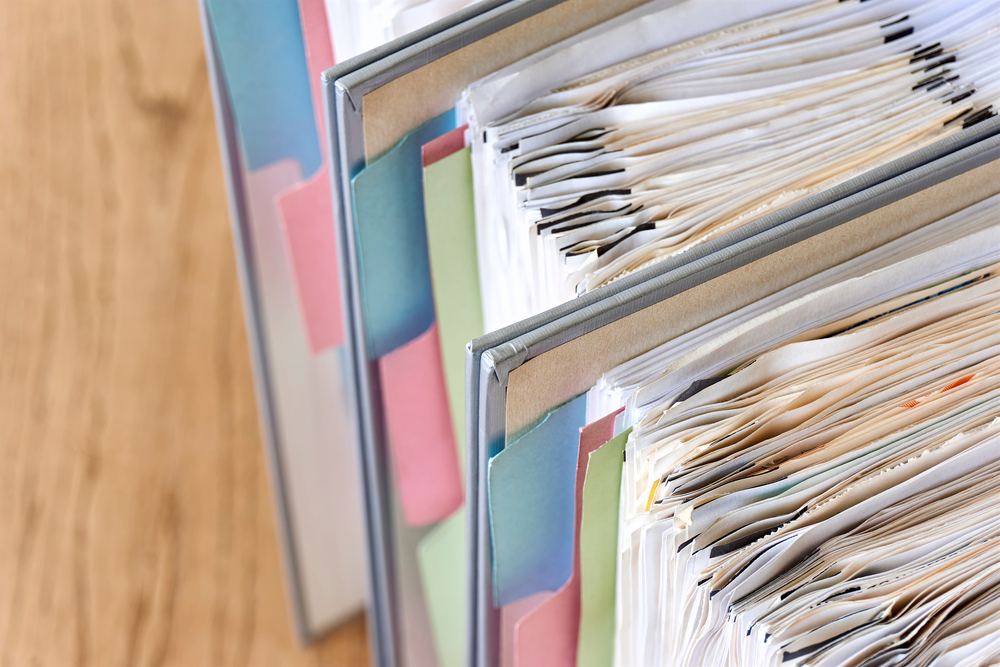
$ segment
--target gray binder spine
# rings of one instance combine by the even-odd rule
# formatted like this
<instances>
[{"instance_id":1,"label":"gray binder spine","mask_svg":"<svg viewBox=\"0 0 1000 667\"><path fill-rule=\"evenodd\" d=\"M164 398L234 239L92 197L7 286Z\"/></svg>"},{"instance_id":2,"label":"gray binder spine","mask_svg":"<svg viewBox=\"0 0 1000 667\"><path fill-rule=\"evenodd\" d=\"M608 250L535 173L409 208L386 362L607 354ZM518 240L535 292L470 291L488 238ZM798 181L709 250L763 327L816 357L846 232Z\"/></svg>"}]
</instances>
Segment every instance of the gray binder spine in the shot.
<instances>
[{"instance_id":1,"label":"gray binder spine","mask_svg":"<svg viewBox=\"0 0 1000 667\"><path fill-rule=\"evenodd\" d=\"M381 452L374 451L368 444L374 440L373 429L379 426L370 418L373 413L370 403L373 396L367 385L371 376L364 350L364 331L359 329L361 324L359 295L349 276L356 271L357 255L350 250L354 247L353 225L339 222L350 219L343 199L334 194L333 207L336 220L338 261L341 295L345 316L346 359L356 399L353 404L359 435L358 441L366 530L366 551L368 555L369 643L372 663L376 665L394 665L395 657L391 615L393 611L391 576L391 554L387 540L388 523L383 521L386 498L371 490L379 488L378 479L384 478L385 468ZM341 143L336 133L337 127L328 123L328 164L338 163ZM339 170L331 168L331 188L334 193L338 192L338 177L346 178L349 185L349 174L342 175ZM323 94L325 114L329 119L331 100L329 94ZM323 82L325 93L331 86L325 76Z\"/></svg>"},{"instance_id":2,"label":"gray binder spine","mask_svg":"<svg viewBox=\"0 0 1000 667\"><path fill-rule=\"evenodd\" d=\"M348 342L355 381L357 416L360 427L360 454L365 491L370 601L370 639L374 664L388 666L402 663L396 640L397 628L392 530L388 484L391 477L383 427L377 369L367 355L365 325L361 312L357 249L354 231L351 178L365 163L363 124L363 97L365 93L434 59L556 4L562 0L488 0L472 6L417 32L340 64L323 74L324 103L334 210L337 218L342 297L346 305ZM474 39L466 33L465 27L470 22L480 26ZM469 511L470 529L476 518ZM514 12L506 5L516 5Z\"/></svg>"},{"instance_id":3,"label":"gray binder spine","mask_svg":"<svg viewBox=\"0 0 1000 667\"><path fill-rule=\"evenodd\" d=\"M360 290L351 193L351 177L365 164L363 134L363 94L356 93L354 97L340 82L345 77L503 4L506 0L488 0L463 10L427 27L337 65L323 74L323 99L328 141L328 154L334 210L337 221L338 259L341 277L341 292L346 314L345 331L356 395L355 408L360 431L359 441L367 531L369 603L369 639L373 664L388 667L402 663L396 640L397 628L391 511L387 484L391 477L384 438L377 370L365 351L365 327L361 313Z\"/></svg>"}]
</instances>

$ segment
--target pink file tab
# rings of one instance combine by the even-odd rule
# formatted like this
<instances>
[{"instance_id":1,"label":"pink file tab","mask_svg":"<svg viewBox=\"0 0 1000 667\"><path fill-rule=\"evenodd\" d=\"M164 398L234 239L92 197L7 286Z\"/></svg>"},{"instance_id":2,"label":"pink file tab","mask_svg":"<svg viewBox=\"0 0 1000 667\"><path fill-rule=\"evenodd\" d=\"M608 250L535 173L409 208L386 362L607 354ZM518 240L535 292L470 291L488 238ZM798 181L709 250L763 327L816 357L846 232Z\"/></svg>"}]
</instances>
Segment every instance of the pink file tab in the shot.
<instances>
[{"instance_id":1,"label":"pink file tab","mask_svg":"<svg viewBox=\"0 0 1000 667\"><path fill-rule=\"evenodd\" d=\"M423 334L380 359L379 367L395 482L406 523L412 526L421 526L443 520L463 504L464 494L452 424L447 399L438 332L436 322Z\"/></svg>"},{"instance_id":2,"label":"pink file tab","mask_svg":"<svg viewBox=\"0 0 1000 667\"><path fill-rule=\"evenodd\" d=\"M467 123L425 144L421 147L422 157L422 166L426 167L454 154L466 147L465 136L465 132L468 127Z\"/></svg>"},{"instance_id":3,"label":"pink file tab","mask_svg":"<svg viewBox=\"0 0 1000 667\"><path fill-rule=\"evenodd\" d=\"M343 318L337 257L337 243L330 185L325 166L306 183L280 195L277 202L281 217L311 351L316 354L332 347L342 345L344 341Z\"/></svg>"},{"instance_id":4,"label":"pink file tab","mask_svg":"<svg viewBox=\"0 0 1000 667\"><path fill-rule=\"evenodd\" d=\"M337 257L337 241L328 168L324 157L323 166L305 183L279 196L278 203L296 281L300 304L311 349L314 354L344 343L342 310ZM333 47L329 36L324 0L300 0L300 11L316 121L321 144L325 146L325 128L323 123L320 78L322 72L334 65Z\"/></svg>"}]
</instances>

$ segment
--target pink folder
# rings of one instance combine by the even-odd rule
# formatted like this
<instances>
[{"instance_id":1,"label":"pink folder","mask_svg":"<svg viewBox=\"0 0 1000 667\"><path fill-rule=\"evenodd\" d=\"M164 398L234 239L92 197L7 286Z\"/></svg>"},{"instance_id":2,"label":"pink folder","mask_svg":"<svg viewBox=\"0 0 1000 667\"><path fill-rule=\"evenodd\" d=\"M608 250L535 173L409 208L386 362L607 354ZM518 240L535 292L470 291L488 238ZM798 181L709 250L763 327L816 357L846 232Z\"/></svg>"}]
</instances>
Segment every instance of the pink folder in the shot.
<instances>
[{"instance_id":1,"label":"pink folder","mask_svg":"<svg viewBox=\"0 0 1000 667\"><path fill-rule=\"evenodd\" d=\"M396 485L405 521L408 525L419 526L443 520L462 505L465 498L452 423L446 395L445 384L437 325L433 324L425 333L378 360L386 420Z\"/></svg>"},{"instance_id":2,"label":"pink folder","mask_svg":"<svg viewBox=\"0 0 1000 667\"><path fill-rule=\"evenodd\" d=\"M343 344L344 338L337 258L337 241L328 166L325 158L323 166L304 183L279 196L278 203L297 284L299 299L311 350L315 353ZM323 0L299 0L301 18L318 132L325 152L326 139L322 110L320 74L335 63Z\"/></svg>"}]
</instances>

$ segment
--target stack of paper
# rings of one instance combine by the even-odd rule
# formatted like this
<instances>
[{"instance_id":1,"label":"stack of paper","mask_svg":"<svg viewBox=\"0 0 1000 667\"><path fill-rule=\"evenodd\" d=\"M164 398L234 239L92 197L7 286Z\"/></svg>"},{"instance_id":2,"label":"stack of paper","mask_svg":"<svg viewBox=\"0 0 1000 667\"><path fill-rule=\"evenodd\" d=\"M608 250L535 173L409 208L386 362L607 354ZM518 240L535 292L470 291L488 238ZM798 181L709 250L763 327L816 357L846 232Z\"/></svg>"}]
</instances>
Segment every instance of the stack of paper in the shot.
<instances>
[{"instance_id":1,"label":"stack of paper","mask_svg":"<svg viewBox=\"0 0 1000 667\"><path fill-rule=\"evenodd\" d=\"M982 120L1000 94L999 4L992 0L941 3L919 0L880 2L722 2L673 5L587 40L589 70L567 81L561 63L582 53L576 42L545 58L526 61L474 84L465 96L476 166L477 224L481 239L490 241L481 255L487 325L495 329L553 306L827 189ZM621 40L628 40L631 57L615 61Z\"/></svg>"},{"instance_id":2,"label":"stack of paper","mask_svg":"<svg viewBox=\"0 0 1000 667\"><path fill-rule=\"evenodd\" d=\"M749 3L732 0L488 0L442 22L466 0L205 0L206 30L276 496L299 632L306 639L355 610L362 596L361 546L367 547L374 661L381 665L840 664L980 664L997 658L997 473L1000 469L997 317L1000 246L995 106L1000 91L1000 4L995 0L771 0ZM320 74L325 68L431 22L430 26Z\"/></svg>"},{"instance_id":3,"label":"stack of paper","mask_svg":"<svg viewBox=\"0 0 1000 667\"><path fill-rule=\"evenodd\" d=\"M676 355L657 349L646 356L645 381L631 393L623 481L617 660L622 664L882 664L906 657L910 664L983 664L1000 652L1000 587L996 473L1000 466L1000 381L998 374L1000 295L1000 199L994 199L933 226L887 250L908 255L946 232L954 240L863 276L840 282L754 316L752 310L716 329L689 353Z\"/></svg>"},{"instance_id":4,"label":"stack of paper","mask_svg":"<svg viewBox=\"0 0 1000 667\"><path fill-rule=\"evenodd\" d=\"M622 457L630 424L667 398L648 388L674 361L717 342L736 326L816 292L940 247L943 237L906 237L906 233L955 211L952 192L901 220L809 251L796 246L828 223L808 216L855 196L878 202L877 187L898 177L923 192L950 173L943 161L997 132L990 103L1000 91L996 59L1000 4L979 0L942 5L916 0L848 1L625 0L621 2L517 0L361 63L345 63L325 74L337 212L341 212L344 278L359 391L375 599L373 628L381 664L608 664L614 654L616 550ZM725 269L738 260L725 252L771 231L767 245L738 256L743 264L796 245L791 265L736 280ZM621 312L659 307L649 284L684 292L662 317L618 327ZM728 281L715 300L691 297L714 270ZM676 338L677 348L661 357L635 357ZM602 373L636 358L589 393ZM600 340L581 348L575 339L601 330ZM488 332L472 345L463 379L464 342ZM934 161L935 171L919 180L918 169Z\"/></svg>"},{"instance_id":5,"label":"stack of paper","mask_svg":"<svg viewBox=\"0 0 1000 667\"><path fill-rule=\"evenodd\" d=\"M857 605L821 615L827 600L862 604L870 591L853 576L862 570L873 588L894 580L894 571L864 569L872 560L860 535L871 516L878 530L896 507L937 545L955 546L912 515L942 483L953 481L944 498L960 487L987 507L997 500L980 498L966 473L1000 457L1000 385L996 379L1000 308L1000 197L993 197L708 322L607 372L589 392L551 410L542 421L490 459L488 473L493 599L501 605L499 664L634 665L777 664L819 656L831 665L851 664L831 639L851 630L844 651L873 646L884 634L895 642L894 623L924 624L924 606L911 615L891 615L893 600L877 599L861 614ZM826 559L826 547L856 537L839 551L850 563ZM964 516L941 512L929 516L965 527ZM874 533L875 548L903 538ZM974 631L1000 621L1000 607ZM1000 564L1000 550L976 555ZM925 565L892 560L893 567ZM823 634L836 619L838 632ZM572 366L551 372L573 375Z\"/></svg>"}]
</instances>

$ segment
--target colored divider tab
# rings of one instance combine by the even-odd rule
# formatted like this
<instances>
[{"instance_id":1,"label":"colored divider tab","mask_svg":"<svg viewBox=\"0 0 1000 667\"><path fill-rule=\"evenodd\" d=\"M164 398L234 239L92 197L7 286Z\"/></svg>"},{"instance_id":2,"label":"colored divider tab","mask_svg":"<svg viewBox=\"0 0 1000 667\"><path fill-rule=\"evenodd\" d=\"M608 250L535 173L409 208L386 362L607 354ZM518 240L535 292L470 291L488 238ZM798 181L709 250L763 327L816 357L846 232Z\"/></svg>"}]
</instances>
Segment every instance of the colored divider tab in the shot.
<instances>
[{"instance_id":1,"label":"colored divider tab","mask_svg":"<svg viewBox=\"0 0 1000 667\"><path fill-rule=\"evenodd\" d=\"M619 502L625 445L632 429L630 428L590 454L584 485L580 534L581 612L578 646L578 665L590 667L610 667L613 663L615 624L615 594L618 559Z\"/></svg>"},{"instance_id":2,"label":"colored divider tab","mask_svg":"<svg viewBox=\"0 0 1000 667\"><path fill-rule=\"evenodd\" d=\"M318 174L301 186L282 194L278 199L285 237L295 277L298 296L311 351L316 354L331 347L343 345L344 329L337 254L337 243L330 185L325 166Z\"/></svg>"},{"instance_id":3,"label":"colored divider tab","mask_svg":"<svg viewBox=\"0 0 1000 667\"><path fill-rule=\"evenodd\" d=\"M450 415L446 399L437 326L433 325L414 340L387 355L379 361L379 367L396 487L406 524L420 526L439 521L450 515L463 504L464 494Z\"/></svg>"},{"instance_id":4,"label":"colored divider tab","mask_svg":"<svg viewBox=\"0 0 1000 667\"><path fill-rule=\"evenodd\" d=\"M466 517L463 507L433 528L419 543L417 553L421 576L439 667L461 667L465 664L467 562L465 549Z\"/></svg>"},{"instance_id":5,"label":"colored divider tab","mask_svg":"<svg viewBox=\"0 0 1000 667\"><path fill-rule=\"evenodd\" d=\"M623 408L581 429L576 471L575 492L575 505L574 564L571 579L551 597L521 620L515 628L514 644L516 657L514 667L574 667L577 662L577 650L580 619L580 548L579 544L584 485L590 454L612 439L616 415L625 410Z\"/></svg>"},{"instance_id":6,"label":"colored divider tab","mask_svg":"<svg viewBox=\"0 0 1000 667\"><path fill-rule=\"evenodd\" d=\"M580 430L585 424L586 395L584 394L549 413L540 424L508 446L489 462L488 487L493 557L494 598L499 605L506 605L541 591L555 591L565 584L573 572L575 520L575 483Z\"/></svg>"},{"instance_id":7,"label":"colored divider tab","mask_svg":"<svg viewBox=\"0 0 1000 667\"><path fill-rule=\"evenodd\" d=\"M464 460L465 412L465 345L485 333L482 314L477 256L471 153L461 135L457 135L461 143L456 151L444 156L441 143L453 142L456 130L423 147L425 212L432 284L436 317L441 343L447 393L460 460ZM427 164L428 155L433 152L438 159Z\"/></svg>"},{"instance_id":8,"label":"colored divider tab","mask_svg":"<svg viewBox=\"0 0 1000 667\"><path fill-rule=\"evenodd\" d=\"M395 147L362 170L352 181L355 220L361 278L361 298L367 336L367 347L370 358L380 358L407 343L428 330L435 318L425 221L421 148L425 143L455 128L455 112L451 110L416 129Z\"/></svg>"},{"instance_id":9,"label":"colored divider tab","mask_svg":"<svg viewBox=\"0 0 1000 667\"><path fill-rule=\"evenodd\" d=\"M255 170L285 158L298 160L305 177L311 175L321 167L321 155L309 85L303 38L298 6L295 0L206 0L208 15L211 22L240 140L248 169Z\"/></svg>"},{"instance_id":10,"label":"colored divider tab","mask_svg":"<svg viewBox=\"0 0 1000 667\"><path fill-rule=\"evenodd\" d=\"M330 347L342 345L344 340L343 321L335 223L327 164L324 158L322 168L306 183L282 195L278 202L295 277L299 300L311 351L316 354ZM325 145L325 129L322 121L321 72L334 65L334 55L328 29L324 0L299 0L299 3L317 133Z\"/></svg>"},{"instance_id":11,"label":"colored divider tab","mask_svg":"<svg viewBox=\"0 0 1000 667\"><path fill-rule=\"evenodd\" d=\"M522 619L530 614L547 600L552 597L553 593L548 591L544 591L532 595L505 606L500 611L500 632L499 663L500 667L515 667L517 657L514 650L514 639L516 626Z\"/></svg>"},{"instance_id":12,"label":"colored divider tab","mask_svg":"<svg viewBox=\"0 0 1000 667\"><path fill-rule=\"evenodd\" d=\"M424 168L436 163L466 148L465 133L468 128L466 124L436 138L421 147L422 163Z\"/></svg>"}]
</instances>

